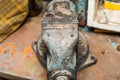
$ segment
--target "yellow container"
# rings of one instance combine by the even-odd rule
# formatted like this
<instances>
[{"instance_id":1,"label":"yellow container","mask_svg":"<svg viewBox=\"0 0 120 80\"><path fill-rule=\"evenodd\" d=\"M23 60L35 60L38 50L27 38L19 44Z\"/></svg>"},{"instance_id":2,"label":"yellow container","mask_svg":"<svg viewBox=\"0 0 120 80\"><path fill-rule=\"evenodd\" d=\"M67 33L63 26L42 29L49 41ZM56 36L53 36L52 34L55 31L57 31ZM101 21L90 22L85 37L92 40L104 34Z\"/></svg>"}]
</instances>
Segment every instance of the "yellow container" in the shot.
<instances>
[{"instance_id":1,"label":"yellow container","mask_svg":"<svg viewBox=\"0 0 120 80\"><path fill-rule=\"evenodd\" d=\"M110 1L105 1L104 6L105 9L118 10L120 10L120 3L108 2Z\"/></svg>"}]
</instances>

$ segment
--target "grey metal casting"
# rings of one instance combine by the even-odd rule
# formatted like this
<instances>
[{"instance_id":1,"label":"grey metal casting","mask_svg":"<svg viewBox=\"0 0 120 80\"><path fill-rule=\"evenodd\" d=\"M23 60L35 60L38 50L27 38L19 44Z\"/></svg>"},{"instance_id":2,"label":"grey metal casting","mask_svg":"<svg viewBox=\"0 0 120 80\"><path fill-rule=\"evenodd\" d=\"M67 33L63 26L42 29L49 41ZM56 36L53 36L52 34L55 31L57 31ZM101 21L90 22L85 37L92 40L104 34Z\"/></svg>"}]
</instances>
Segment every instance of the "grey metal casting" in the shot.
<instances>
[{"instance_id":1,"label":"grey metal casting","mask_svg":"<svg viewBox=\"0 0 120 80\"><path fill-rule=\"evenodd\" d=\"M76 6L71 0L52 0L48 5L47 10L44 14L43 18L42 27L42 35L38 40L38 41L33 43L33 48L39 60L41 65L48 71L48 80L76 80L76 71L78 71L87 67L94 64L96 62L96 58L94 56L90 51L85 37L84 38L84 34L79 30L78 23L78 16Z\"/></svg>"}]
</instances>

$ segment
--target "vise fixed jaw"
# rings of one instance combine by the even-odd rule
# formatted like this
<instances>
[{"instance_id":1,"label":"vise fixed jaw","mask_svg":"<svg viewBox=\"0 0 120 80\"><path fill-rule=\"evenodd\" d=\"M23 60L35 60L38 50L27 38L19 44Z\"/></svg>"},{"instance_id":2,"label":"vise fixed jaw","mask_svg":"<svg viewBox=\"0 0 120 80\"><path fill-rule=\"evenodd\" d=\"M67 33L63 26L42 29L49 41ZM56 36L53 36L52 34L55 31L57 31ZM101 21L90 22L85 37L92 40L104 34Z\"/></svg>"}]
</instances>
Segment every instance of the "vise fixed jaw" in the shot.
<instances>
[{"instance_id":1,"label":"vise fixed jaw","mask_svg":"<svg viewBox=\"0 0 120 80\"><path fill-rule=\"evenodd\" d=\"M37 56L40 63L48 72L48 80L75 80L76 72L80 70L90 66L96 63L96 59L94 55L93 55L89 49L86 39L84 36L84 34L78 30L77 23L76 24L58 24L56 23L52 24L44 23L44 26L50 26L48 27L43 28L43 33L41 37L39 38L37 42L33 43L33 48ZM57 26L59 25L59 27ZM65 27L62 27L63 26Z\"/></svg>"},{"instance_id":2,"label":"vise fixed jaw","mask_svg":"<svg viewBox=\"0 0 120 80\"><path fill-rule=\"evenodd\" d=\"M75 37L74 31L76 33L73 29L73 34L71 31L69 34L65 28L64 31L60 33L58 28L56 29L52 29L55 30L53 35L53 32L51 35L50 33L53 30L44 31L46 32L50 32L48 33L44 34L46 38L47 39L42 39L43 37L41 36L38 40L37 42L33 43L33 48L40 63L48 72L48 80L76 80L76 72L86 68L96 63L96 61L97 61L95 57L91 52L86 41L83 33L79 32L78 33L76 37L77 38L72 39L72 37ZM60 36L61 34L63 36ZM68 39L66 38L69 37ZM59 36L57 36L58 34ZM48 39L47 37L48 35ZM45 40L47 41L44 41Z\"/></svg>"},{"instance_id":3,"label":"vise fixed jaw","mask_svg":"<svg viewBox=\"0 0 120 80\"><path fill-rule=\"evenodd\" d=\"M84 35L78 28L78 18L77 20L78 15L72 11L75 11L75 5L72 1L68 0L52 0L48 5L48 11L44 14L43 18L42 29L42 35L38 40L38 41L33 43L33 48L40 63L48 72L48 80L76 80L76 71L78 71L92 65L96 63L96 59L89 49L86 39ZM67 12L64 12L65 11Z\"/></svg>"}]
</instances>

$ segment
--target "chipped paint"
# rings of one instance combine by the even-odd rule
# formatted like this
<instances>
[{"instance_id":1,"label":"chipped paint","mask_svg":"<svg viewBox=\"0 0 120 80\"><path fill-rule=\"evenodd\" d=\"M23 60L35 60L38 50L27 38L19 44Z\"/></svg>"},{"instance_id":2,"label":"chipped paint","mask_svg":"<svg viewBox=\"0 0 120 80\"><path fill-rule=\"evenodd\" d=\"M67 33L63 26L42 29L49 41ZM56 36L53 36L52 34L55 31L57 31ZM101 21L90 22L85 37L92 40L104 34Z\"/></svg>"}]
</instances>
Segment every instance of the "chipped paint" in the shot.
<instances>
[{"instance_id":1,"label":"chipped paint","mask_svg":"<svg viewBox=\"0 0 120 80\"><path fill-rule=\"evenodd\" d=\"M112 47L116 47L116 42L113 42L111 43Z\"/></svg>"},{"instance_id":2,"label":"chipped paint","mask_svg":"<svg viewBox=\"0 0 120 80\"><path fill-rule=\"evenodd\" d=\"M8 73L10 75L9 78L12 79L15 80L17 78L24 80L30 79L34 80L32 79L39 80L46 80L46 71L42 68L37 59L36 56L33 51L31 47L31 45L26 46L23 50L24 51L18 51L16 52L17 49L16 48L15 44L11 42L7 42L3 44L0 47L0 51L2 52L0 56L0 72L2 73L0 73L0 77L3 77L1 74ZM4 55L4 53L6 49L10 49L10 51L5 53ZM4 75L4 76L6 79L7 78L8 78L9 77L6 77L5 76L8 76L9 75ZM44 74L44 78L43 76ZM18 76L20 77L17 77Z\"/></svg>"},{"instance_id":3,"label":"chipped paint","mask_svg":"<svg viewBox=\"0 0 120 80\"><path fill-rule=\"evenodd\" d=\"M89 31L89 29L90 28L86 27L85 26L84 31Z\"/></svg>"},{"instance_id":4,"label":"chipped paint","mask_svg":"<svg viewBox=\"0 0 120 80\"><path fill-rule=\"evenodd\" d=\"M15 44L10 42L7 42L1 46L1 49L3 50L0 50L1 54L6 54L10 52L11 52L14 57L15 52L16 54L16 49Z\"/></svg>"}]
</instances>

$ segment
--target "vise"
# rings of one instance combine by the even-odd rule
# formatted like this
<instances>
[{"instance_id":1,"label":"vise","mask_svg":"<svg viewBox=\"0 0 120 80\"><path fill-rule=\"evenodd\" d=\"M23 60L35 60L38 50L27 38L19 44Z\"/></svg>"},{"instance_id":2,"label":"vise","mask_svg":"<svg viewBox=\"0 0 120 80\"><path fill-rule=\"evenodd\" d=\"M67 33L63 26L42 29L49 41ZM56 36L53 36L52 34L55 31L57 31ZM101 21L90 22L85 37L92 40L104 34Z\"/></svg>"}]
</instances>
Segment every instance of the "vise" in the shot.
<instances>
[{"instance_id":1,"label":"vise","mask_svg":"<svg viewBox=\"0 0 120 80\"><path fill-rule=\"evenodd\" d=\"M96 63L96 61L97 61L95 57L91 52L88 45L85 37L83 33L79 30L78 23L78 19L77 8L74 2L70 0L53 0L48 4L47 11L44 13L43 17L42 28L42 36L37 40L39 41L33 42L32 46L40 63L48 72L48 80L76 80L76 72L87 67L92 65Z\"/></svg>"}]
</instances>

